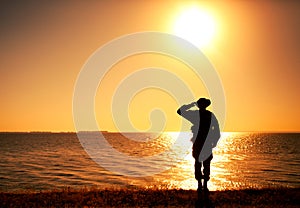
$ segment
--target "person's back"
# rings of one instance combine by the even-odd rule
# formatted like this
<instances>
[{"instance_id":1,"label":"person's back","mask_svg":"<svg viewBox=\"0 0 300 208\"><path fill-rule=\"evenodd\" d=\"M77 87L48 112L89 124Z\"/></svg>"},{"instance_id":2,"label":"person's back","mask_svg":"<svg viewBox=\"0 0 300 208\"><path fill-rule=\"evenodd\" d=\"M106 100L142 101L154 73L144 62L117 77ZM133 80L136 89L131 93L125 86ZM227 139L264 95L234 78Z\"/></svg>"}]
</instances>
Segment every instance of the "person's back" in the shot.
<instances>
[{"instance_id":1,"label":"person's back","mask_svg":"<svg viewBox=\"0 0 300 208\"><path fill-rule=\"evenodd\" d=\"M193 146L193 156L195 159L199 158L200 155L207 138L208 133L210 129L211 119L211 112L205 109L201 109L200 108L199 113L200 120L198 129L196 133L195 140ZM210 146L207 146L205 152L210 151L212 151L212 147L211 149ZM201 158L203 158L202 156ZM207 149L208 148L210 149Z\"/></svg>"}]
</instances>

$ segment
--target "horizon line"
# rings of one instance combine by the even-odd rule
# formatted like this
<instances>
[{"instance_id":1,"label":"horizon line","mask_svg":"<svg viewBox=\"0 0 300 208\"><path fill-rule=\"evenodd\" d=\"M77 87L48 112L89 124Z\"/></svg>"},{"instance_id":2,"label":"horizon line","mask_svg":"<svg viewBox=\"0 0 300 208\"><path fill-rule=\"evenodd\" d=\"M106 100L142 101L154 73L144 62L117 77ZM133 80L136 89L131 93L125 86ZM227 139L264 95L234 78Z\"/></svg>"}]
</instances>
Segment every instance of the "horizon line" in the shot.
<instances>
[{"instance_id":1,"label":"horizon line","mask_svg":"<svg viewBox=\"0 0 300 208\"><path fill-rule=\"evenodd\" d=\"M129 131L121 131L123 132L117 131L110 131L106 130L102 131L97 131L91 130L89 131L0 131L1 135L3 133L26 133L30 134L30 133L34 134L34 133L38 134L39 133L43 134L50 133L95 133L99 132L104 133L155 133L174 132L191 132L189 131L171 131L157 132L153 132ZM276 130L272 131L268 130L264 131L253 130L247 131L248 130L244 130L242 131L221 131L221 133L300 133L300 130L297 131L285 130L280 131Z\"/></svg>"}]
</instances>

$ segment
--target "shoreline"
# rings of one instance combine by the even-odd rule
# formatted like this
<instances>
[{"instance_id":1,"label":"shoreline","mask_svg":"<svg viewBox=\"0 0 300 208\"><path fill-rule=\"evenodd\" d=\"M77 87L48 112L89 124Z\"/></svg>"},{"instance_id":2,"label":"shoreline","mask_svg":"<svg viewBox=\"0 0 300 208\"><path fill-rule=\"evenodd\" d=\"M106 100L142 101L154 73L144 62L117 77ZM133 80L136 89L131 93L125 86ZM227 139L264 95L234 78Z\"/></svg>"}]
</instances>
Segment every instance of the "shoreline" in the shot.
<instances>
[{"instance_id":1,"label":"shoreline","mask_svg":"<svg viewBox=\"0 0 300 208\"><path fill-rule=\"evenodd\" d=\"M83 189L77 190L68 188L61 190L56 190L35 192L9 193L0 192L0 207L4 208L7 207L204 207L273 207L300 207L300 187L298 188L278 188L256 189L231 190L217 191L210 191L208 197L202 196L202 200L198 200L197 193L195 190L172 189L159 189L133 188L111 189Z\"/></svg>"}]
</instances>

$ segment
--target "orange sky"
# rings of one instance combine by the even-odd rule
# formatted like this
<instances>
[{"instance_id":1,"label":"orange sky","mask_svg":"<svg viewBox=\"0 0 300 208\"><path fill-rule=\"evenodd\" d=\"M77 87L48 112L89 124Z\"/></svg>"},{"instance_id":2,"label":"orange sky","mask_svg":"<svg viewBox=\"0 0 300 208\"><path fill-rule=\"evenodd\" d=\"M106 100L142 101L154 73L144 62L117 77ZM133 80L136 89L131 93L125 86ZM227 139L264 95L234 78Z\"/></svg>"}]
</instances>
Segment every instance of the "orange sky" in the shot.
<instances>
[{"instance_id":1,"label":"orange sky","mask_svg":"<svg viewBox=\"0 0 300 208\"><path fill-rule=\"evenodd\" d=\"M1 48L0 65L0 93L1 97L0 108L0 131L74 131L72 112L72 99L75 82L83 65L90 55L102 45L113 39L126 34L144 31L157 31L171 33L176 18L184 8L195 4L208 11L216 19L217 29L215 38L204 52L214 65L222 81L226 98L226 119L224 131L300 131L299 111L300 99L299 95L300 69L299 56L300 52L299 3L295 1L225 1L200 3L189 1L51 1L46 2L32 1L8 1L0 3L0 44ZM143 106L144 99L142 95L133 102L129 110L136 127L143 130L149 128L149 120L142 121L143 117L148 116L149 109L158 106L166 109L167 118L166 129L170 131L177 130L180 119L176 114L176 103L162 93L157 91L159 98L138 111L138 106ZM112 75L107 96L114 89L113 82L117 85L121 75L126 75L125 66L132 66L132 70L151 66L180 68L180 63L160 57L155 58L143 55L129 58L120 63L111 71ZM101 108L109 103L102 103L96 98L96 114L103 130L115 130L110 113L102 114ZM198 89L194 82L191 86L197 96L207 95L200 85ZM114 70L125 70L114 75ZM193 76L187 80L193 81ZM159 104L160 99L165 102ZM101 90L100 86L97 97Z\"/></svg>"}]
</instances>

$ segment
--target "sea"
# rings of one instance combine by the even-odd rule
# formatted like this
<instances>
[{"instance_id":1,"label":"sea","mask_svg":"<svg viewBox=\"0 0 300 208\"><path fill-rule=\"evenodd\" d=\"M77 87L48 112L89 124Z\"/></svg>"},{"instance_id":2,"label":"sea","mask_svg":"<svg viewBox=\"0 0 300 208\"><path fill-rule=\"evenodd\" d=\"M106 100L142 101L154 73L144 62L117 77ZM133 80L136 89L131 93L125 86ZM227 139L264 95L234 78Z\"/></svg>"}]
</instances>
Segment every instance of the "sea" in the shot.
<instances>
[{"instance_id":1,"label":"sea","mask_svg":"<svg viewBox=\"0 0 300 208\"><path fill-rule=\"evenodd\" d=\"M44 132L14 133L0 133L0 192L11 192L57 190L68 188L80 189L85 188L121 188L134 187L159 188L197 189L197 182L194 177L194 160L191 154L191 134L174 132L154 133L132 133L100 132L86 133L90 136L85 141L81 139L80 133L49 133ZM216 147L213 151L210 180L208 186L209 190L237 190L251 188L275 188L279 187L300 188L300 133L264 133L242 132L223 132L221 137ZM91 151L89 141L97 141Z\"/></svg>"}]
</instances>

